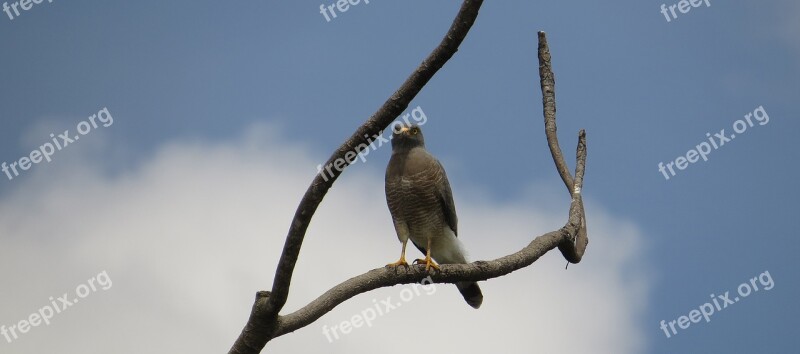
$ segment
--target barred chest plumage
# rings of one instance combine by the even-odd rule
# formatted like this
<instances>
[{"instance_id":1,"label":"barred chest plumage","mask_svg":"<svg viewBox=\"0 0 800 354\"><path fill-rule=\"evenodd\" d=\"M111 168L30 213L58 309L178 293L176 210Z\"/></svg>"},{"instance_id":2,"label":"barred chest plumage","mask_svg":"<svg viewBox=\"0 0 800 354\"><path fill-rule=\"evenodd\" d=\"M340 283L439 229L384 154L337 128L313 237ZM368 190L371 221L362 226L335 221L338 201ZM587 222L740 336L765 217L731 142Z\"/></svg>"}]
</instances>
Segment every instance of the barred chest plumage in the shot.
<instances>
[{"instance_id":1,"label":"barred chest plumage","mask_svg":"<svg viewBox=\"0 0 800 354\"><path fill-rule=\"evenodd\" d=\"M410 176L403 176L387 181L387 202L392 215L397 219L404 221L409 229L410 237L415 243L424 244L426 241L425 237L437 237L440 232L428 235L424 233L442 230L445 224L444 216L439 208L431 208L439 204L439 197L436 191L435 181L430 178L430 174L421 172Z\"/></svg>"}]
</instances>

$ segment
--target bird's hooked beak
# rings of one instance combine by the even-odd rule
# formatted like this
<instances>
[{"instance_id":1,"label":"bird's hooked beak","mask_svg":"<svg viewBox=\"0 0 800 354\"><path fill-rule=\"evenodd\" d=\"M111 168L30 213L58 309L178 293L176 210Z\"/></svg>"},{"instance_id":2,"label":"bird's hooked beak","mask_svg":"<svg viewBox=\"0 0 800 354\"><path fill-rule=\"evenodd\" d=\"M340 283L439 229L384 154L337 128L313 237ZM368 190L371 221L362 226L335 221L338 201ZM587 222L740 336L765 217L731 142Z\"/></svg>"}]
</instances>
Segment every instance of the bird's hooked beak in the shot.
<instances>
[{"instance_id":1,"label":"bird's hooked beak","mask_svg":"<svg viewBox=\"0 0 800 354\"><path fill-rule=\"evenodd\" d=\"M415 125L410 126L399 124L393 128L393 136L395 140L404 144L410 143L415 146L418 143L413 143L414 141L418 141L419 145L422 145L422 138L420 129ZM394 143L393 141L393 146L395 146Z\"/></svg>"},{"instance_id":2,"label":"bird's hooked beak","mask_svg":"<svg viewBox=\"0 0 800 354\"><path fill-rule=\"evenodd\" d=\"M408 136L411 128L408 127L404 125L398 125L391 130L393 130L393 134L398 136L396 137L399 137Z\"/></svg>"}]
</instances>

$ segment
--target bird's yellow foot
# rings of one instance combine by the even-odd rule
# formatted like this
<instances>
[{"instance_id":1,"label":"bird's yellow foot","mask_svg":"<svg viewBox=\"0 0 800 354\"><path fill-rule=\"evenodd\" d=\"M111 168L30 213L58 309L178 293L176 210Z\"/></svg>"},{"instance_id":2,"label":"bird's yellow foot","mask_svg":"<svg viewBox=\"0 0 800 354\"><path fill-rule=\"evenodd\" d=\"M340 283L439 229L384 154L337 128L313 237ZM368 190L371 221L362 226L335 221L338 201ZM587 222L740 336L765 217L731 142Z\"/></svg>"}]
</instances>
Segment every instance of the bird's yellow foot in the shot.
<instances>
[{"instance_id":1,"label":"bird's yellow foot","mask_svg":"<svg viewBox=\"0 0 800 354\"><path fill-rule=\"evenodd\" d=\"M428 257L424 258L423 260L423 258L417 259L412 263L417 264L425 264L425 269L426 271L430 269L431 267L437 270L440 270L440 267L434 262L432 258Z\"/></svg>"},{"instance_id":2,"label":"bird's yellow foot","mask_svg":"<svg viewBox=\"0 0 800 354\"><path fill-rule=\"evenodd\" d=\"M391 263L386 265L386 267L390 267L405 266L406 266L407 268L408 264L403 256L397 262Z\"/></svg>"}]
</instances>

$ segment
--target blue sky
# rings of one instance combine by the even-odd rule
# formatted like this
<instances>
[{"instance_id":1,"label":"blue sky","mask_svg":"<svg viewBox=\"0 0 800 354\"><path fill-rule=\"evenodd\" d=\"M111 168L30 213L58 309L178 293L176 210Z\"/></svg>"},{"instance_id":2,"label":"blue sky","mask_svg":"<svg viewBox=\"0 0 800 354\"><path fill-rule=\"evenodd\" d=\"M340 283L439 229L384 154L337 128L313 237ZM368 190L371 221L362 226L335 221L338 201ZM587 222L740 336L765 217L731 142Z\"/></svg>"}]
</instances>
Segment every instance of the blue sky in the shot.
<instances>
[{"instance_id":1,"label":"blue sky","mask_svg":"<svg viewBox=\"0 0 800 354\"><path fill-rule=\"evenodd\" d=\"M800 286L793 259L800 247L790 224L799 195L793 181L799 151L792 146L800 112L800 5L791 1L712 1L668 22L660 11L661 1L487 2L459 51L411 103L424 109L426 145L447 168L463 224L475 226L466 243L475 258L497 257L523 247L533 236L564 223L569 200L549 156L543 131L535 32L547 31L553 57L560 139L571 166L578 129L586 129L589 153L584 192L588 205L590 242L585 261L564 272L555 253L531 268L487 283L486 302L513 302L515 287L532 287L525 306L535 309L523 323L512 310L475 315L460 305L446 311L460 320L449 328L485 316L541 332L521 332L534 343L559 339L534 317L537 296L573 296L590 306L574 316L596 335L586 339L600 352L786 352L798 346L795 323ZM46 303L47 298L107 268L116 287L97 297L98 307L126 301L123 284L145 284L152 289L139 306L140 323L159 322L158 313L183 313L180 305L153 294L184 288L235 287L245 301L219 290L215 299L235 307L185 309L185 314L229 324L223 328L205 328L215 347L229 345L244 323L254 291L268 288L283 235L306 185L327 156L387 99L443 37L460 2L379 1L357 4L328 23L318 9L329 1L238 2L178 1L97 2L56 0L35 5L12 20L0 12L0 162L14 163L67 129L74 136L77 124L107 107L114 124L98 127L11 180L0 174L0 235L0 265L17 269L4 275L3 306L0 323L9 326ZM380 236L364 233L381 251L372 262L342 261L341 278L295 286L300 298L311 299L331 285L396 258L397 244L382 196L382 175L391 150L385 147L369 155L369 162L348 167L314 221L332 226L308 237L302 258L313 280L315 241L335 235L357 244L331 243L333 268L340 259L373 251L349 230L359 223L385 229ZM177 270L168 282L142 264L182 268L166 258L185 251L180 241L195 242L201 260L223 247L231 263L250 253L260 269L239 265L243 281L220 284ZM365 352L395 325L415 321L409 312L333 344L290 337L321 339L317 325L334 323L352 313L344 309L274 343L286 351L319 348L335 352ZM775 287L762 290L667 339L658 322L680 317L768 270ZM59 338L70 348L83 348L67 331L103 331L91 326L91 303L66 318L8 344L0 338L0 351L14 353L48 349L44 343ZM733 134L733 124L761 106L769 123L754 125L667 181L658 169L722 130ZM331 204L363 200L361 215ZM79 222L90 210L109 216L101 222ZM24 267L40 257L65 274L55 275L42 264ZM614 323L633 332L606 333L599 328ZM242 219L243 214L256 218L271 211L270 224ZM494 341L487 337L464 345L475 350ZM414 311L429 315L433 305L418 302ZM133 230L152 233L142 247ZM214 233L195 239L190 236L216 229L242 233ZM370 304L368 296L352 305L353 312ZM613 306L602 316L590 304ZM186 214L174 204L206 211ZM579 352L581 348L554 348L549 352ZM170 348L168 335L153 340ZM230 195L262 199L244 202ZM265 242L259 255L253 242ZM176 220L191 220L186 230Z\"/></svg>"}]
</instances>

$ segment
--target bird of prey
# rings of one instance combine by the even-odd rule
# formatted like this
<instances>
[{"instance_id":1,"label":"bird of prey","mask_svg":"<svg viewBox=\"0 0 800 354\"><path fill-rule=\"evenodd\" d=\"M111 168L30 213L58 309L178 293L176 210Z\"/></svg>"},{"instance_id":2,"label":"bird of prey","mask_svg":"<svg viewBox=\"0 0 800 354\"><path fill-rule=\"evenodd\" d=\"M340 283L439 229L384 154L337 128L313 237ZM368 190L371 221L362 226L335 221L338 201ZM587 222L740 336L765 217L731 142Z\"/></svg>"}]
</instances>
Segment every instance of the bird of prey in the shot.
<instances>
[{"instance_id":1,"label":"bird of prey","mask_svg":"<svg viewBox=\"0 0 800 354\"><path fill-rule=\"evenodd\" d=\"M439 269L434 260L442 264L463 264L468 262L461 244L457 237L457 217L451 188L444 169L440 162L425 149L423 134L418 125L400 123L393 128L392 143L392 154L386 170L385 181L385 190L387 202L398 238L403 245L399 261L386 265L391 266L409 265L404 258L408 239L427 257L414 261L426 264L426 271L431 267ZM456 286L468 304L474 308L479 308L484 298L477 282L457 282Z\"/></svg>"}]
</instances>

